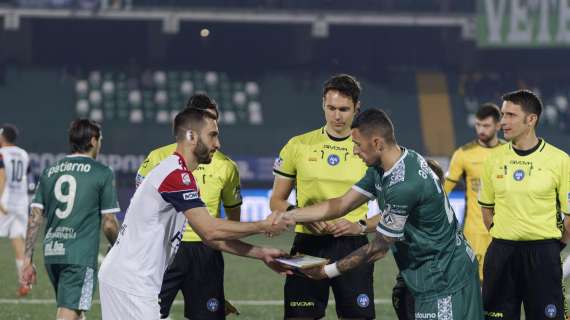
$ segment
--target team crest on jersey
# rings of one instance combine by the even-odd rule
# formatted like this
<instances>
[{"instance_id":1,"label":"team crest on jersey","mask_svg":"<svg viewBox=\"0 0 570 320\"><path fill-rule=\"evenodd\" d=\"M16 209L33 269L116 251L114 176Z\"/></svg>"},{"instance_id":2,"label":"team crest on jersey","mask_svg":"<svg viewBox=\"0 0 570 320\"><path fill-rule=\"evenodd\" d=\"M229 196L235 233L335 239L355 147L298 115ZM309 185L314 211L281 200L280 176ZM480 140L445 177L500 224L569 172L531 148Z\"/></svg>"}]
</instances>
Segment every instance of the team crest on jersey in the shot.
<instances>
[{"instance_id":1,"label":"team crest on jersey","mask_svg":"<svg viewBox=\"0 0 570 320\"><path fill-rule=\"evenodd\" d=\"M370 302L370 298L365 294L361 294L357 296L357 303L359 307L364 308L368 307Z\"/></svg>"},{"instance_id":2,"label":"team crest on jersey","mask_svg":"<svg viewBox=\"0 0 570 320\"><path fill-rule=\"evenodd\" d=\"M552 319L556 318L557 314L557 309L555 305L554 304L550 304L546 306L545 311L545 316L550 319Z\"/></svg>"},{"instance_id":3,"label":"team crest on jersey","mask_svg":"<svg viewBox=\"0 0 570 320\"><path fill-rule=\"evenodd\" d=\"M185 185L190 185L191 183L191 179L188 173L182 173L181 178L182 176L182 183Z\"/></svg>"},{"instance_id":4,"label":"team crest on jersey","mask_svg":"<svg viewBox=\"0 0 570 320\"><path fill-rule=\"evenodd\" d=\"M513 174L513 176L514 180L518 181L522 181L524 179L525 175L524 171L521 169L517 169Z\"/></svg>"},{"instance_id":5,"label":"team crest on jersey","mask_svg":"<svg viewBox=\"0 0 570 320\"><path fill-rule=\"evenodd\" d=\"M207 308L210 312L214 312L218 310L219 306L219 302L218 299L214 298L212 298L207 301Z\"/></svg>"},{"instance_id":6,"label":"team crest on jersey","mask_svg":"<svg viewBox=\"0 0 570 320\"><path fill-rule=\"evenodd\" d=\"M340 161L340 160L339 156L335 154L332 154L328 156L327 161L329 165L334 166L338 165Z\"/></svg>"}]
</instances>

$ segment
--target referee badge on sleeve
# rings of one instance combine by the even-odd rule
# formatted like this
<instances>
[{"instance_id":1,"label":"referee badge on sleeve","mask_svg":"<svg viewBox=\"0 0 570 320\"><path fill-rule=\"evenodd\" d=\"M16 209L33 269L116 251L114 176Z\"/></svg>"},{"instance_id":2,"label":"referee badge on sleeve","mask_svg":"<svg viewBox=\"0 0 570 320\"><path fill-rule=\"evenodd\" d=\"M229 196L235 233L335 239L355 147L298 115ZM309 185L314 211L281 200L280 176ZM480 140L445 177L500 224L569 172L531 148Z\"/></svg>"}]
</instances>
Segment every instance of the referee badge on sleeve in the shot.
<instances>
[{"instance_id":1,"label":"referee badge on sleeve","mask_svg":"<svg viewBox=\"0 0 570 320\"><path fill-rule=\"evenodd\" d=\"M283 162L283 159L281 157L277 157L274 162L273 169L276 170L280 170Z\"/></svg>"}]
</instances>

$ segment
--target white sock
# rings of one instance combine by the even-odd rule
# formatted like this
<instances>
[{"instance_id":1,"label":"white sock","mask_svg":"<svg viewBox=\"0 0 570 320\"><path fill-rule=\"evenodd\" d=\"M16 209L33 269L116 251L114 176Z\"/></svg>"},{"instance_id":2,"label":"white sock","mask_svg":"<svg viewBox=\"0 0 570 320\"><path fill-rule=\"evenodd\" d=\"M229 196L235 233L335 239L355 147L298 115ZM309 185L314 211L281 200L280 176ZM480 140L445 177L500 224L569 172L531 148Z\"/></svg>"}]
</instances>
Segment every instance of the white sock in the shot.
<instances>
[{"instance_id":1,"label":"white sock","mask_svg":"<svg viewBox=\"0 0 570 320\"><path fill-rule=\"evenodd\" d=\"M570 274L570 256L569 256L567 257L566 257L563 263L562 270L563 268L563 279L567 278Z\"/></svg>"},{"instance_id":2,"label":"white sock","mask_svg":"<svg viewBox=\"0 0 570 320\"><path fill-rule=\"evenodd\" d=\"M21 269L23 265L23 260L19 259L17 259L15 260L16 264L17 272L18 276L18 280L20 279L21 275Z\"/></svg>"}]
</instances>

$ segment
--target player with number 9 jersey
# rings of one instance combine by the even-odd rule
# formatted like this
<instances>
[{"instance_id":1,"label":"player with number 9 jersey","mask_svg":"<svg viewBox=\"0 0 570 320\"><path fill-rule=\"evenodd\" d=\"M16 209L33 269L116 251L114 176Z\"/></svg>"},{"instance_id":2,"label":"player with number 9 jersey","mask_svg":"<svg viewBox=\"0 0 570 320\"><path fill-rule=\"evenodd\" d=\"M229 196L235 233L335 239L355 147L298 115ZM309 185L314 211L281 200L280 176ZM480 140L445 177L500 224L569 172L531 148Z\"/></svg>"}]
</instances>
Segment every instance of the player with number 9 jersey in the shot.
<instances>
[{"instance_id":1,"label":"player with number 9 jersey","mask_svg":"<svg viewBox=\"0 0 570 320\"><path fill-rule=\"evenodd\" d=\"M43 210L47 221L44 242L44 260L46 264L75 264L96 267L97 261L101 218L101 214L120 212L114 182L114 175L111 169L90 157L81 155L69 155L44 170L40 178L38 188L32 201L31 207L37 207Z\"/></svg>"}]
</instances>

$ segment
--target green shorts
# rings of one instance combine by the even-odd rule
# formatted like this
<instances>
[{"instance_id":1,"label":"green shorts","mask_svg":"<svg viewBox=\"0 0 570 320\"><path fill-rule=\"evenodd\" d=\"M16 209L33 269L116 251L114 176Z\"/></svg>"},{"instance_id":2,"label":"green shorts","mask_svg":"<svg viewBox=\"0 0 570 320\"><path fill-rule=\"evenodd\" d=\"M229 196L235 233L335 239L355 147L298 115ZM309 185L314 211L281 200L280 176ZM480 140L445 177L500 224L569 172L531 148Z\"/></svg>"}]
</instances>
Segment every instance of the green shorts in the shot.
<instances>
[{"instance_id":1,"label":"green shorts","mask_svg":"<svg viewBox=\"0 0 570 320\"><path fill-rule=\"evenodd\" d=\"M448 296L440 297L428 300L416 300L415 305L415 319L453 320L480 320L484 319L480 284L478 275L473 271L473 277L462 289Z\"/></svg>"},{"instance_id":2,"label":"green shorts","mask_svg":"<svg viewBox=\"0 0 570 320\"><path fill-rule=\"evenodd\" d=\"M73 310L80 310L85 311L91 308L93 292L94 293L97 279L95 269L89 266L66 264L46 264L45 267L51 282L55 290L56 296L57 308L61 307Z\"/></svg>"}]
</instances>

